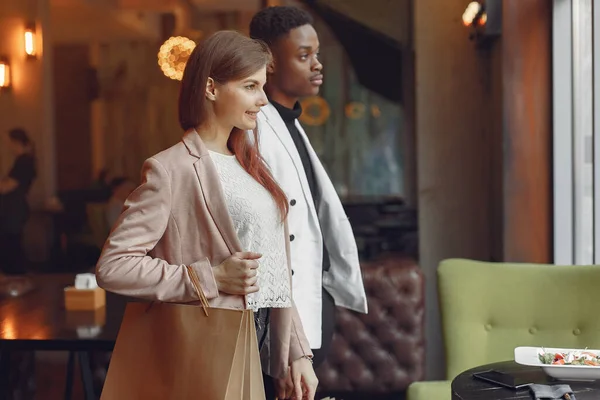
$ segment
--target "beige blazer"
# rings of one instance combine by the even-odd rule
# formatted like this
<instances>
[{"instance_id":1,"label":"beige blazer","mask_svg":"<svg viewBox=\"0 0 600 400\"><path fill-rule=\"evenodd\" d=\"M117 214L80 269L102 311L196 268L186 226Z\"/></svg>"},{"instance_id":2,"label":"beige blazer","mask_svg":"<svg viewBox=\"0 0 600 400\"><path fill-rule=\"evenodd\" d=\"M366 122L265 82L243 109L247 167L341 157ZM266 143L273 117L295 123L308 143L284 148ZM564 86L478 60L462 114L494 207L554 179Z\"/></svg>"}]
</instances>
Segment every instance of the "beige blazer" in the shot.
<instances>
[{"instance_id":1,"label":"beige blazer","mask_svg":"<svg viewBox=\"0 0 600 400\"><path fill-rule=\"evenodd\" d=\"M99 285L109 291L153 301L185 303L190 302L199 303L186 266L190 266L196 273L212 308L245 309L245 296L230 295L218 291L212 268L234 253L243 251L228 212L218 174L207 150L199 135L194 130L185 134L182 141L145 161L142 171L142 183L128 198L122 212L106 242L96 268L96 274ZM312 354L295 306L291 308L272 310L271 315L268 365L265 372L276 377L284 377L292 361ZM289 262L289 241L286 222L286 245L288 256L288 269L291 273Z\"/></svg>"}]
</instances>

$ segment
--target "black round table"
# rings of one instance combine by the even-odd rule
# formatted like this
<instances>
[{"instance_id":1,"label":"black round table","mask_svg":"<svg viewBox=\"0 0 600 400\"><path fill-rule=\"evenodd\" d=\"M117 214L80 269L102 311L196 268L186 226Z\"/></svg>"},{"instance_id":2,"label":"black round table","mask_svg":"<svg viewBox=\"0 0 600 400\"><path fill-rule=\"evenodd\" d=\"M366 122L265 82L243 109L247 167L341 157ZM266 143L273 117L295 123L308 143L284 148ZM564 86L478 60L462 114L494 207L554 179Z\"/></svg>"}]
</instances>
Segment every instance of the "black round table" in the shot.
<instances>
[{"instance_id":1,"label":"black round table","mask_svg":"<svg viewBox=\"0 0 600 400\"><path fill-rule=\"evenodd\" d=\"M510 373L520 371L526 371L527 375L532 378L533 383L553 385L558 384L568 384L575 394L577 400L596 400L600 399L600 381L559 381L547 376L541 368L537 367L525 366L518 364L513 361L508 361L481 366L468 370L462 373L455 378L452 383L452 400L517 400L534 399L529 389L525 388L516 390L500 387L494 384L472 377L472 373L493 370Z\"/></svg>"}]
</instances>

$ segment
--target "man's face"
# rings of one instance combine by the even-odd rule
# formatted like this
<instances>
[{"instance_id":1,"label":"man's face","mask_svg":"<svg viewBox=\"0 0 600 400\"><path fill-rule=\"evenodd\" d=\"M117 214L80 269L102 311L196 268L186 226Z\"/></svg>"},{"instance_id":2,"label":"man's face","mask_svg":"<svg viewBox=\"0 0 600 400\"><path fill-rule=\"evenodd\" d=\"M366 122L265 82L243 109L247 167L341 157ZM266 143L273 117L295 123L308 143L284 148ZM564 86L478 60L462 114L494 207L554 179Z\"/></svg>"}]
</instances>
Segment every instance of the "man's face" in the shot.
<instances>
[{"instance_id":1,"label":"man's face","mask_svg":"<svg viewBox=\"0 0 600 400\"><path fill-rule=\"evenodd\" d=\"M298 98L317 95L323 82L322 65L318 60L320 45L317 34L312 25L308 24L291 30L288 35L279 38L272 47L273 57L273 65L269 69L269 85L289 97Z\"/></svg>"}]
</instances>

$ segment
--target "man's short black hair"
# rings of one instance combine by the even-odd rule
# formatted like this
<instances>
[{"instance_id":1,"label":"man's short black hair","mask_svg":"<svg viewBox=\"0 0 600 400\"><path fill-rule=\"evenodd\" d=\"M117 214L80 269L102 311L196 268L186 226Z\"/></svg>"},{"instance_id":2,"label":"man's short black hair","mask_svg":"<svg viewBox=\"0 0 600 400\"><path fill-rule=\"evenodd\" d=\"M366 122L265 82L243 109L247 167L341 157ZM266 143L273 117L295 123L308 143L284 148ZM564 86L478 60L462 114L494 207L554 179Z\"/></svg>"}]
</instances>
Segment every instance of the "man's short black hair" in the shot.
<instances>
[{"instance_id":1,"label":"man's short black hair","mask_svg":"<svg viewBox=\"0 0 600 400\"><path fill-rule=\"evenodd\" d=\"M307 11L293 6L275 6L265 8L258 12L253 18L250 24L250 38L261 40L271 46L278 39L283 36L288 34L291 30L308 24L313 24L313 18Z\"/></svg>"}]
</instances>

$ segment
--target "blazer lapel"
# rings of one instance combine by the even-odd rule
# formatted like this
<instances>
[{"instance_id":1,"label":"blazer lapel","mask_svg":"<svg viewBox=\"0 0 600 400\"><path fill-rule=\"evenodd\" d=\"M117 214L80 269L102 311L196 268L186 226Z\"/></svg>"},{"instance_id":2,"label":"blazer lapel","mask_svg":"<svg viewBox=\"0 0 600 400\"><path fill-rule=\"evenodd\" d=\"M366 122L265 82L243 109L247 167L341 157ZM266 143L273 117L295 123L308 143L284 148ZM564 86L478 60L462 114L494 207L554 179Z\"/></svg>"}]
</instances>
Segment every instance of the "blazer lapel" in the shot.
<instances>
[{"instance_id":1,"label":"blazer lapel","mask_svg":"<svg viewBox=\"0 0 600 400\"><path fill-rule=\"evenodd\" d=\"M283 120L273 105L269 103L261 109L265 116L266 121L286 150L295 168L307 201L307 203L312 210L316 212L314 208L312 197L302 162L295 144L289 133L288 129Z\"/></svg>"},{"instance_id":2,"label":"blazer lapel","mask_svg":"<svg viewBox=\"0 0 600 400\"><path fill-rule=\"evenodd\" d=\"M193 163L198 179L203 196L208 209L222 237L231 253L243 251L226 205L225 198L219 176L215 166L209 154L200 137L194 129L186 133L183 140L191 155L198 159Z\"/></svg>"},{"instance_id":3,"label":"blazer lapel","mask_svg":"<svg viewBox=\"0 0 600 400\"><path fill-rule=\"evenodd\" d=\"M289 133L284 135L283 132L288 132L288 129L283 120L273 105L269 103L260 110L264 113L266 121L285 148L295 167L302 169L303 167L294 143Z\"/></svg>"},{"instance_id":4,"label":"blazer lapel","mask_svg":"<svg viewBox=\"0 0 600 400\"><path fill-rule=\"evenodd\" d=\"M299 131L300 135L306 146L310 161L313 167L317 184L321 189L321 195L324 195L323 192L325 190L325 186L331 186L335 193L335 189L319 157L316 153L310 142L306 133L301 125L297 119L295 124ZM336 194L337 197L337 191Z\"/></svg>"}]
</instances>

